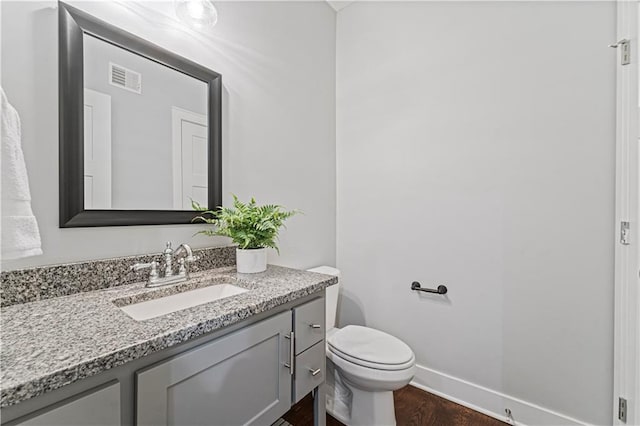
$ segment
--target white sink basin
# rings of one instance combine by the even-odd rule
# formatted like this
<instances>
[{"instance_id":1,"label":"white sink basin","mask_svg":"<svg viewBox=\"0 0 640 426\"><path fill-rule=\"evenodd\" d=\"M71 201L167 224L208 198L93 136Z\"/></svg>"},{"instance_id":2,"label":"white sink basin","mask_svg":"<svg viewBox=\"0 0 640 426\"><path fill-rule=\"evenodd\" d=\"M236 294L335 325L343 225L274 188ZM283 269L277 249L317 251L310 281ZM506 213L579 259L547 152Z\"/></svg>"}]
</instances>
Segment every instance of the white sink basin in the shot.
<instances>
[{"instance_id":1,"label":"white sink basin","mask_svg":"<svg viewBox=\"0 0 640 426\"><path fill-rule=\"evenodd\" d=\"M134 319L140 321L164 315L195 306L247 292L249 290L230 284L218 284L183 292L159 298L120 307L121 310Z\"/></svg>"}]
</instances>

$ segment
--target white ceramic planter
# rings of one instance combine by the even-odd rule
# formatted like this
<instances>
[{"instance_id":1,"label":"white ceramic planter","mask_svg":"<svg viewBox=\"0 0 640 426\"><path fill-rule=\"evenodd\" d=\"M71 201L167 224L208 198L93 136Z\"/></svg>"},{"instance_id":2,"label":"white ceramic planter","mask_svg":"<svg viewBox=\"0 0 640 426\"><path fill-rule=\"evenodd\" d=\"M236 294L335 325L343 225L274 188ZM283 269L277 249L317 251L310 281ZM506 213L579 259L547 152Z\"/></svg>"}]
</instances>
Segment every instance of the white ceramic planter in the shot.
<instances>
[{"instance_id":1,"label":"white ceramic planter","mask_svg":"<svg viewBox=\"0 0 640 426\"><path fill-rule=\"evenodd\" d=\"M241 249L237 248L236 253L237 273L257 273L265 271L267 268L267 255L266 248L254 249Z\"/></svg>"}]
</instances>

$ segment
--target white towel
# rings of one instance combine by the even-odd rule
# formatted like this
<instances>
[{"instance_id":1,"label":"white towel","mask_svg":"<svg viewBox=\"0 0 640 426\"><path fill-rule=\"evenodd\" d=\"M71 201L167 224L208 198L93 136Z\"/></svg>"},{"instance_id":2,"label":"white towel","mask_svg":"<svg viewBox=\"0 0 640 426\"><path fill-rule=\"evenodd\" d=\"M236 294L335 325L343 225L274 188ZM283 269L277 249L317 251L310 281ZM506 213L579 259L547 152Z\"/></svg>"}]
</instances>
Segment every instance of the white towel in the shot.
<instances>
[{"instance_id":1,"label":"white towel","mask_svg":"<svg viewBox=\"0 0 640 426\"><path fill-rule=\"evenodd\" d=\"M2 258L13 259L38 255L42 254L41 241L36 219L32 212L27 170L21 146L21 130L20 119L17 112L8 102L4 90L0 88L1 95L0 114L1 118L2 190L2 209L1 250Z\"/></svg>"}]
</instances>

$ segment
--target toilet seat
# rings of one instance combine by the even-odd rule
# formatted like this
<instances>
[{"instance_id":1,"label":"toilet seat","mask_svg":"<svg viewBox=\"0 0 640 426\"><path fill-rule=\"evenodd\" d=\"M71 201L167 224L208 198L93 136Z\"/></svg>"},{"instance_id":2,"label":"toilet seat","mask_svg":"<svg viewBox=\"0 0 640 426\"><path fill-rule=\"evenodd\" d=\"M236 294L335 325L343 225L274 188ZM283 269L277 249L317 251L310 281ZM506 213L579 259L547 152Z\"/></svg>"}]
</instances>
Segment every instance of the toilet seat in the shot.
<instances>
[{"instance_id":1,"label":"toilet seat","mask_svg":"<svg viewBox=\"0 0 640 426\"><path fill-rule=\"evenodd\" d=\"M346 361L359 366L376 370L395 371L408 369L415 365L415 358L413 358L409 361L405 363L401 364L382 364L370 362L351 357L329 346L328 349L334 357L338 357Z\"/></svg>"},{"instance_id":2,"label":"toilet seat","mask_svg":"<svg viewBox=\"0 0 640 426\"><path fill-rule=\"evenodd\" d=\"M346 361L362 367L378 370L397 371L412 368L415 363L415 357L412 350L402 341L382 331L366 327L350 325L331 333L327 339L327 348L332 354Z\"/></svg>"}]
</instances>

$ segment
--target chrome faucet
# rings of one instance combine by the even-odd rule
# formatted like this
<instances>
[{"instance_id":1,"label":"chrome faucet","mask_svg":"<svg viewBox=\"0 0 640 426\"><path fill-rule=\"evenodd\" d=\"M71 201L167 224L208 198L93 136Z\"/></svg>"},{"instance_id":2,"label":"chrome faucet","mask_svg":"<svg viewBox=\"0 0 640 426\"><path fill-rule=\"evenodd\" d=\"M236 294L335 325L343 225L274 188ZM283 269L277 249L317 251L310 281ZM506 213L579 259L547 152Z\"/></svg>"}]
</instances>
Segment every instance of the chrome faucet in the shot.
<instances>
[{"instance_id":1,"label":"chrome faucet","mask_svg":"<svg viewBox=\"0 0 640 426\"><path fill-rule=\"evenodd\" d=\"M193 262L198 259L193 256L192 250L188 244L181 244L174 252L171 242L167 242L166 247L163 253L165 263L164 272L164 276L161 277L158 273L158 263L154 261L147 263L137 263L131 266L131 270L138 271L144 269L150 269L149 280L146 287L154 287L176 283L188 280L189 276L188 268L187 264ZM178 260L179 268L178 272L174 275L173 268L173 258L182 255L183 251L186 255Z\"/></svg>"}]
</instances>

